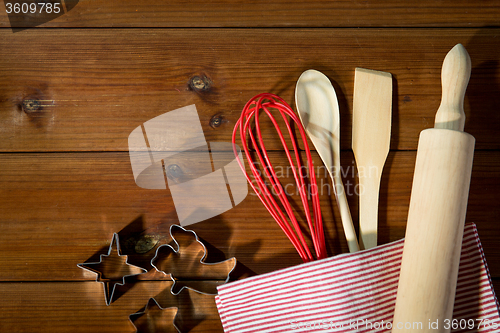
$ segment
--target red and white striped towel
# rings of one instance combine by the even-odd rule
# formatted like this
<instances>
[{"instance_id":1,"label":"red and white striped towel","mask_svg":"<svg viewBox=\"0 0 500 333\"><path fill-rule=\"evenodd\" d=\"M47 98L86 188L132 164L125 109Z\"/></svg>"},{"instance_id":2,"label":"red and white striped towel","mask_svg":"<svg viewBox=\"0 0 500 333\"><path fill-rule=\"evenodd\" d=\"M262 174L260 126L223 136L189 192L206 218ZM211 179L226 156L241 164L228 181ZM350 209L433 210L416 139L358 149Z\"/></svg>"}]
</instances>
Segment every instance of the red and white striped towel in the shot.
<instances>
[{"instance_id":1,"label":"red and white striped towel","mask_svg":"<svg viewBox=\"0 0 500 333\"><path fill-rule=\"evenodd\" d=\"M237 281L219 286L216 301L225 333L307 332L390 332L391 328L404 240L400 240L395 242L352 254L344 254ZM474 224L468 224L465 229L463 241L453 319L450 323L437 323L451 326L453 332L500 332L499 304L494 293L482 247ZM429 323L403 323L419 329L428 327Z\"/></svg>"}]
</instances>

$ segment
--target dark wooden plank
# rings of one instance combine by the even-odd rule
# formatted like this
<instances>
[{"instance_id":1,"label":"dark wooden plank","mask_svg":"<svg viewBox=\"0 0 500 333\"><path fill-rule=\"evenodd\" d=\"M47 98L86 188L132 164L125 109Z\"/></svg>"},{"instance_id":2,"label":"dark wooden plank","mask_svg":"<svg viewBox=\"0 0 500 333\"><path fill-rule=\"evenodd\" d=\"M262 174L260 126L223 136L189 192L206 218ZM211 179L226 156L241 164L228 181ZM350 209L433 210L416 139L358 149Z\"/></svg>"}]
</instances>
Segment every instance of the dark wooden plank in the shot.
<instances>
[{"instance_id":1,"label":"dark wooden plank","mask_svg":"<svg viewBox=\"0 0 500 333\"><path fill-rule=\"evenodd\" d=\"M445 0L437 2L432 0L410 1L401 2L394 0L379 1L375 0L361 1L286 1L282 0L268 1L222 1L210 2L198 0L187 2L178 0L155 3L143 0L139 1L125 0L118 2L102 0L82 1L68 13L43 25L43 27L374 27L472 27L499 26L500 7L497 1L490 0L478 2ZM0 19L0 27L10 27L7 16L3 10Z\"/></svg>"},{"instance_id":2,"label":"dark wooden plank","mask_svg":"<svg viewBox=\"0 0 500 333\"><path fill-rule=\"evenodd\" d=\"M98 260L98 255L106 252L113 232L119 232L123 244L143 233L160 236L160 244L171 242L168 230L170 225L178 222L170 190L145 190L134 184L128 153L82 153L24 154L0 154L0 259L0 281L75 281L90 280L96 277L78 268L77 263ZM243 202L225 213L188 227L198 233L209 250L208 263L235 256L240 264L235 277L266 272L300 263L300 259L289 242L255 195L251 192ZM499 196L500 152L476 151L467 216L467 222L476 222L492 275L500 277L500 253L497 246L500 230L496 222L500 219ZM380 196L379 241L385 243L404 237L415 156L413 151L390 152L384 172ZM347 252L336 204L329 191L329 179L325 177L324 170L318 168L322 207L330 255ZM342 163L346 177L345 182L353 219L357 225L357 200L353 190L355 183L352 172L354 163L352 153L343 152ZM123 245L124 254L130 254L130 262L144 267L155 254L151 251L143 255L136 254L133 249ZM271 157L277 167L284 166L280 177L286 185L289 181L283 153L273 152ZM315 157L315 165L320 166L321 162ZM292 201L298 200L297 195L292 195Z\"/></svg>"},{"instance_id":3,"label":"dark wooden plank","mask_svg":"<svg viewBox=\"0 0 500 333\"><path fill-rule=\"evenodd\" d=\"M76 282L8 283L2 282L0 286L1 299L0 330L7 332L21 332L25 333L38 332L97 332L110 333L123 332L130 333L137 332L129 320L129 315L142 310L150 297L156 297L158 302L164 307L178 307L176 323L185 332L223 332L215 303L214 296L201 294L188 290L183 291L179 296L174 296L169 293L169 283L155 282L142 282L128 285L121 296L109 306L105 305L102 284L94 282Z\"/></svg>"},{"instance_id":4,"label":"dark wooden plank","mask_svg":"<svg viewBox=\"0 0 500 333\"><path fill-rule=\"evenodd\" d=\"M180 107L196 104L207 141L228 141L243 106L250 97L262 92L276 93L293 105L295 81L303 71L310 68L321 70L332 80L337 92L341 113L341 143L343 148L350 148L353 83L355 66L391 72L395 77L392 138L391 149L416 149L419 132L431 126L440 101L440 70L445 54L457 43L462 42L471 54L473 69L465 104L467 117L466 130L477 138L477 149L500 149L499 82L500 43L496 43L497 29L381 29L330 29L312 30L274 29L226 30L220 29L196 30L76 30L37 30L14 34L6 30L0 31L0 113L0 151L128 151L127 138L132 130L147 120ZM210 89L195 90L188 84L194 76L206 76ZM270 126L264 124L264 137L268 140L275 135ZM213 116L222 118L219 127L210 127ZM281 149L281 145L270 145L268 149Z\"/></svg>"}]
</instances>

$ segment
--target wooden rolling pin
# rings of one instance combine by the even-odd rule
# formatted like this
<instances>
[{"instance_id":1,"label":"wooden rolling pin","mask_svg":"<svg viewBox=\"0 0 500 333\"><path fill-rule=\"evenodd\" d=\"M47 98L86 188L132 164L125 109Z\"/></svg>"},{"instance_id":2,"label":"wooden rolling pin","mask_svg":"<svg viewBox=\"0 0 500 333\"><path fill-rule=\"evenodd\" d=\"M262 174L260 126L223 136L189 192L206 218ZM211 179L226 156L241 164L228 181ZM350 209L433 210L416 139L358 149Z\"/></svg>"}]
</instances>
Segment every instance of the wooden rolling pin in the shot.
<instances>
[{"instance_id":1,"label":"wooden rolling pin","mask_svg":"<svg viewBox=\"0 0 500 333\"><path fill-rule=\"evenodd\" d=\"M418 147L401 268L392 332L450 332L453 310L464 226L472 166L475 138L463 132L465 119L463 103L466 88L469 80L471 67L470 58L466 50L461 44L457 44L447 55L444 60L441 74L442 88L442 100L435 119L435 128L421 131ZM450 320L450 325L446 325L446 320Z\"/></svg>"}]
</instances>

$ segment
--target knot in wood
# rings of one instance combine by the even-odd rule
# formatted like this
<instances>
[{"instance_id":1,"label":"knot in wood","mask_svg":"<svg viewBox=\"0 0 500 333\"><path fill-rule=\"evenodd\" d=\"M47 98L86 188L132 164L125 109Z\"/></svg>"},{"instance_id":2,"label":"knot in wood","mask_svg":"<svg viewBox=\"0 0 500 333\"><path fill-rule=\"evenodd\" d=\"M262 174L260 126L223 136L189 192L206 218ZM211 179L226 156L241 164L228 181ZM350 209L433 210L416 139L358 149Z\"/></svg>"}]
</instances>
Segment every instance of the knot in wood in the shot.
<instances>
[{"instance_id":1,"label":"knot in wood","mask_svg":"<svg viewBox=\"0 0 500 333\"><path fill-rule=\"evenodd\" d=\"M221 113L216 113L210 120L209 125L213 128L220 127L223 122L224 119Z\"/></svg>"},{"instance_id":2,"label":"knot in wood","mask_svg":"<svg viewBox=\"0 0 500 333\"><path fill-rule=\"evenodd\" d=\"M136 253L141 254L147 253L148 252L155 247L159 240L159 236L157 235L142 235L137 242L134 249Z\"/></svg>"},{"instance_id":3,"label":"knot in wood","mask_svg":"<svg viewBox=\"0 0 500 333\"><path fill-rule=\"evenodd\" d=\"M26 99L22 101L22 108L24 112L28 113L32 113L37 111L41 108L41 104L39 100L35 99Z\"/></svg>"},{"instance_id":4,"label":"knot in wood","mask_svg":"<svg viewBox=\"0 0 500 333\"><path fill-rule=\"evenodd\" d=\"M206 91L210 89L212 85L211 81L207 76L203 75L200 76L196 75L198 76L194 76L190 79L189 84L190 88L195 91Z\"/></svg>"},{"instance_id":5,"label":"knot in wood","mask_svg":"<svg viewBox=\"0 0 500 333\"><path fill-rule=\"evenodd\" d=\"M168 177L174 180L180 178L183 174L183 172L181 168L176 164L170 164L172 165L167 166L166 170L167 176Z\"/></svg>"}]
</instances>

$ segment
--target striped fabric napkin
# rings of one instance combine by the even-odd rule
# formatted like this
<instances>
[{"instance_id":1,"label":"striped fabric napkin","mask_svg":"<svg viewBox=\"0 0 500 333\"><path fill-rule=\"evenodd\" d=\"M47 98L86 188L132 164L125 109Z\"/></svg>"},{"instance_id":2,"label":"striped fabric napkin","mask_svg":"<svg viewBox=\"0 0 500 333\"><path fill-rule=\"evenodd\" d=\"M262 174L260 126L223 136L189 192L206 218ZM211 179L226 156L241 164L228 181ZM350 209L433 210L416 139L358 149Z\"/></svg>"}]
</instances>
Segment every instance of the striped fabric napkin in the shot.
<instances>
[{"instance_id":1,"label":"striped fabric napkin","mask_svg":"<svg viewBox=\"0 0 500 333\"><path fill-rule=\"evenodd\" d=\"M344 254L237 281L219 286L216 302L225 333L307 332L391 332L399 274L404 239L367 250L351 254ZM482 248L475 224L468 224L465 229L462 248L453 320L447 323L438 323L439 327L449 325L453 332L500 332L499 304L494 293ZM430 323L400 323L419 329L427 328Z\"/></svg>"}]
</instances>

